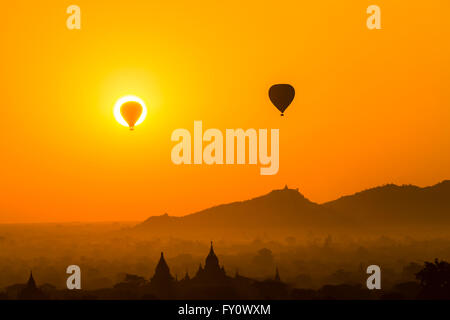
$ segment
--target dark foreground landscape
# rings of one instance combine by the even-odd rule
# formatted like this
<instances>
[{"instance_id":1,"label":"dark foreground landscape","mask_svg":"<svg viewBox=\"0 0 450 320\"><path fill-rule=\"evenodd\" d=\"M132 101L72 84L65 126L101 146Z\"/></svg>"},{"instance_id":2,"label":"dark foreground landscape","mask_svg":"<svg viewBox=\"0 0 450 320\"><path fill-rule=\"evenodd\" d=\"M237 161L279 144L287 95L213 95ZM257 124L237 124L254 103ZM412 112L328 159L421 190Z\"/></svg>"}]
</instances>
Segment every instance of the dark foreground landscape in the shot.
<instances>
[{"instance_id":1,"label":"dark foreground landscape","mask_svg":"<svg viewBox=\"0 0 450 320\"><path fill-rule=\"evenodd\" d=\"M22 224L0 225L0 299L449 299L450 268L446 261L450 260L450 181L445 181L434 186L425 188L389 185L371 189L324 204L317 204L308 200L296 189L283 188L257 198L215 207L183 217L172 217L168 215L153 216L143 222L117 223ZM81 269L81 290L67 290L66 281L69 276L66 272L68 265L78 265ZM381 269L381 290L368 290L366 284L368 276L366 270L369 265L378 265Z\"/></svg>"}]
</instances>

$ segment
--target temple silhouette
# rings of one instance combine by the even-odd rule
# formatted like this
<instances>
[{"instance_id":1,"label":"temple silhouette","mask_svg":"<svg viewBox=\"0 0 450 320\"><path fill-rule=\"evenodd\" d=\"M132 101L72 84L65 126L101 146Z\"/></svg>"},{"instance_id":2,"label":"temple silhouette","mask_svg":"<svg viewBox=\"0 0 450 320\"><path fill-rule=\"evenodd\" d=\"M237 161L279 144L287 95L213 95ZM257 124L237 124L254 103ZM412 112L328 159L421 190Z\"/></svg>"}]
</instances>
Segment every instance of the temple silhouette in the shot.
<instances>
[{"instance_id":1,"label":"temple silhouette","mask_svg":"<svg viewBox=\"0 0 450 320\"><path fill-rule=\"evenodd\" d=\"M209 281L218 282L222 282L227 280L228 278L226 275L224 267L220 267L218 259L214 251L212 241L211 243L210 251L205 261L205 266L203 269L200 263L200 265L195 277L194 277L193 281L206 282L211 282Z\"/></svg>"},{"instance_id":2,"label":"temple silhouette","mask_svg":"<svg viewBox=\"0 0 450 320\"><path fill-rule=\"evenodd\" d=\"M183 278L179 281L171 275L169 267L162 252L153 277L150 279L149 290L154 297L168 299L172 298L181 299L220 299L243 298L258 295L263 292L262 298L269 298L271 292L287 291L287 285L281 282L278 270L277 268L274 279L270 279L263 282L265 285L261 286L258 281L248 278L240 276L238 272L232 277L228 276L224 267L219 264L219 260L214 251L213 243L211 242L210 250L205 260L204 266L200 263L199 267L192 279L187 272Z\"/></svg>"},{"instance_id":3,"label":"temple silhouette","mask_svg":"<svg viewBox=\"0 0 450 320\"><path fill-rule=\"evenodd\" d=\"M219 265L219 261L214 251L213 244L211 241L210 251L205 261L205 267L203 268L201 263L195 276L191 279L187 271L185 276L182 280L184 284L190 281L197 284L216 283L225 283L231 279L226 274L224 267ZM150 281L150 286L161 287L165 287L173 285L174 279L170 272L168 265L165 260L163 251L161 253L160 259L156 267L154 275Z\"/></svg>"},{"instance_id":4,"label":"temple silhouette","mask_svg":"<svg viewBox=\"0 0 450 320\"><path fill-rule=\"evenodd\" d=\"M188 272L179 280L171 274L170 269L162 251L153 275L150 279L131 274L126 274L123 280L112 287L94 290L58 290L54 286L46 284L39 289L31 272L27 283L15 285L8 287L6 296L11 299L35 300L52 299L248 299L252 298L275 299L281 299L287 297L288 291L288 285L282 282L277 268L274 278L261 281L241 276L237 270L234 277L227 275L224 266L220 264L211 241L210 249L203 266L201 262L196 273L191 277Z\"/></svg>"},{"instance_id":5,"label":"temple silhouette","mask_svg":"<svg viewBox=\"0 0 450 320\"><path fill-rule=\"evenodd\" d=\"M32 272L30 272L30 276L28 281L24 288L21 290L18 296L18 299L23 300L42 300L47 298L47 297L42 290L38 288L34 279Z\"/></svg>"},{"instance_id":6,"label":"temple silhouette","mask_svg":"<svg viewBox=\"0 0 450 320\"><path fill-rule=\"evenodd\" d=\"M93 300L98 299L160 299L183 300L209 299L216 300L233 299L237 300L254 299L299 299L303 300L320 299L450 299L450 264L444 261L426 262L424 268L416 274L417 282L399 283L389 291L369 290L359 283L351 284L325 285L317 290L296 288L282 281L277 267L273 277L265 280L257 280L240 275L237 269L233 277L228 275L223 265L220 264L211 241L210 249L203 266L201 262L196 273L191 277L187 271L181 279L173 276L162 252L152 277L146 279L140 275L126 274L123 280L110 288L91 290L79 290L57 289L54 285L46 284L38 286L31 271L26 284L15 284L5 288L6 292L0 292L0 299L39 300L52 299L56 300L81 299Z\"/></svg>"}]
</instances>

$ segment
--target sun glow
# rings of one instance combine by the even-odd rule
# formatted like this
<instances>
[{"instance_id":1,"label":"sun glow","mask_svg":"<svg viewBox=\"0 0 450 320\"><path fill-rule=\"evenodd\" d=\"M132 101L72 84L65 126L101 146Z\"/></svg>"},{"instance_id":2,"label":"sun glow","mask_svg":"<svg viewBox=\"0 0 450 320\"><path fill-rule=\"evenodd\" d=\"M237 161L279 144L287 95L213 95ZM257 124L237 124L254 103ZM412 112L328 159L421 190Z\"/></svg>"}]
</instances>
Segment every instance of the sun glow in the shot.
<instances>
[{"instance_id":1,"label":"sun glow","mask_svg":"<svg viewBox=\"0 0 450 320\"><path fill-rule=\"evenodd\" d=\"M144 101L140 98L136 96L132 95L128 95L118 99L114 106L114 116L117 121L122 125L128 127L129 125L125 120L122 115L121 112L121 107L124 103L131 102L135 102L141 105L142 107L142 113L135 125L136 126L142 123L145 119L147 115L147 108Z\"/></svg>"}]
</instances>

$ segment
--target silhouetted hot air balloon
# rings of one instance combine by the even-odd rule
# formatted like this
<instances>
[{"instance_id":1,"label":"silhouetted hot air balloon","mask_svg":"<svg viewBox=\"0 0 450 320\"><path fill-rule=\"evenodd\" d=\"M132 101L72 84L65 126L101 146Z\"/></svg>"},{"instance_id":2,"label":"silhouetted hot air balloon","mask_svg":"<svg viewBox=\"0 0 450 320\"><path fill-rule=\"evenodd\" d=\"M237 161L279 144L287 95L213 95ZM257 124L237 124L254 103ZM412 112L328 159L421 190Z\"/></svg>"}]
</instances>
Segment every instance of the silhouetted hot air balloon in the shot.
<instances>
[{"instance_id":1,"label":"silhouetted hot air balloon","mask_svg":"<svg viewBox=\"0 0 450 320\"><path fill-rule=\"evenodd\" d=\"M143 111L143 107L138 102L132 101L128 101L121 105L120 110L120 112L123 118L128 124L130 128L130 130L134 130L134 127L136 123L139 119Z\"/></svg>"},{"instance_id":2,"label":"silhouetted hot air balloon","mask_svg":"<svg viewBox=\"0 0 450 320\"><path fill-rule=\"evenodd\" d=\"M269 97L271 101L277 109L281 112L281 116L284 116L284 112L294 99L295 93L295 89L291 85L287 84L277 84L272 86L269 90Z\"/></svg>"}]
</instances>

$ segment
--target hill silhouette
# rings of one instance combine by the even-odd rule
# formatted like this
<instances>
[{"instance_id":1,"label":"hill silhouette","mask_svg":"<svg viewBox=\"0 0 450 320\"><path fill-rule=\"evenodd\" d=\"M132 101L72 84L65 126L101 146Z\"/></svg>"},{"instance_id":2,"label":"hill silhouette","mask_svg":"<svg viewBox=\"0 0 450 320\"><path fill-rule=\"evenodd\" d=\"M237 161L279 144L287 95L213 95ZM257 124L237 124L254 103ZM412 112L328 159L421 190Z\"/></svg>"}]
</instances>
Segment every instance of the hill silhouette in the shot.
<instances>
[{"instance_id":1,"label":"hill silhouette","mask_svg":"<svg viewBox=\"0 0 450 320\"><path fill-rule=\"evenodd\" d=\"M450 226L450 181L446 180L433 186L422 188L411 185L407 185L399 186L391 184L362 191L350 196L345 196L333 201L323 204L323 206L331 210L344 217L351 217L352 223L356 226L369 222L373 225L382 224L387 228L391 226L416 227L434 227L445 228Z\"/></svg>"},{"instance_id":2,"label":"hill silhouette","mask_svg":"<svg viewBox=\"0 0 450 320\"><path fill-rule=\"evenodd\" d=\"M285 236L308 232L327 234L341 232L351 229L353 233L373 231L400 231L406 228L423 228L430 227L448 228L450 224L450 181L444 181L434 186L422 188L410 185L399 186L391 184L366 190L322 204L312 202L306 198L296 189L283 188L253 199L221 205L180 217L173 217L166 214L159 216L153 216L136 226L133 230L148 232L158 235L187 236L191 235L208 237L229 236L249 237L269 235L274 236Z\"/></svg>"}]
</instances>

